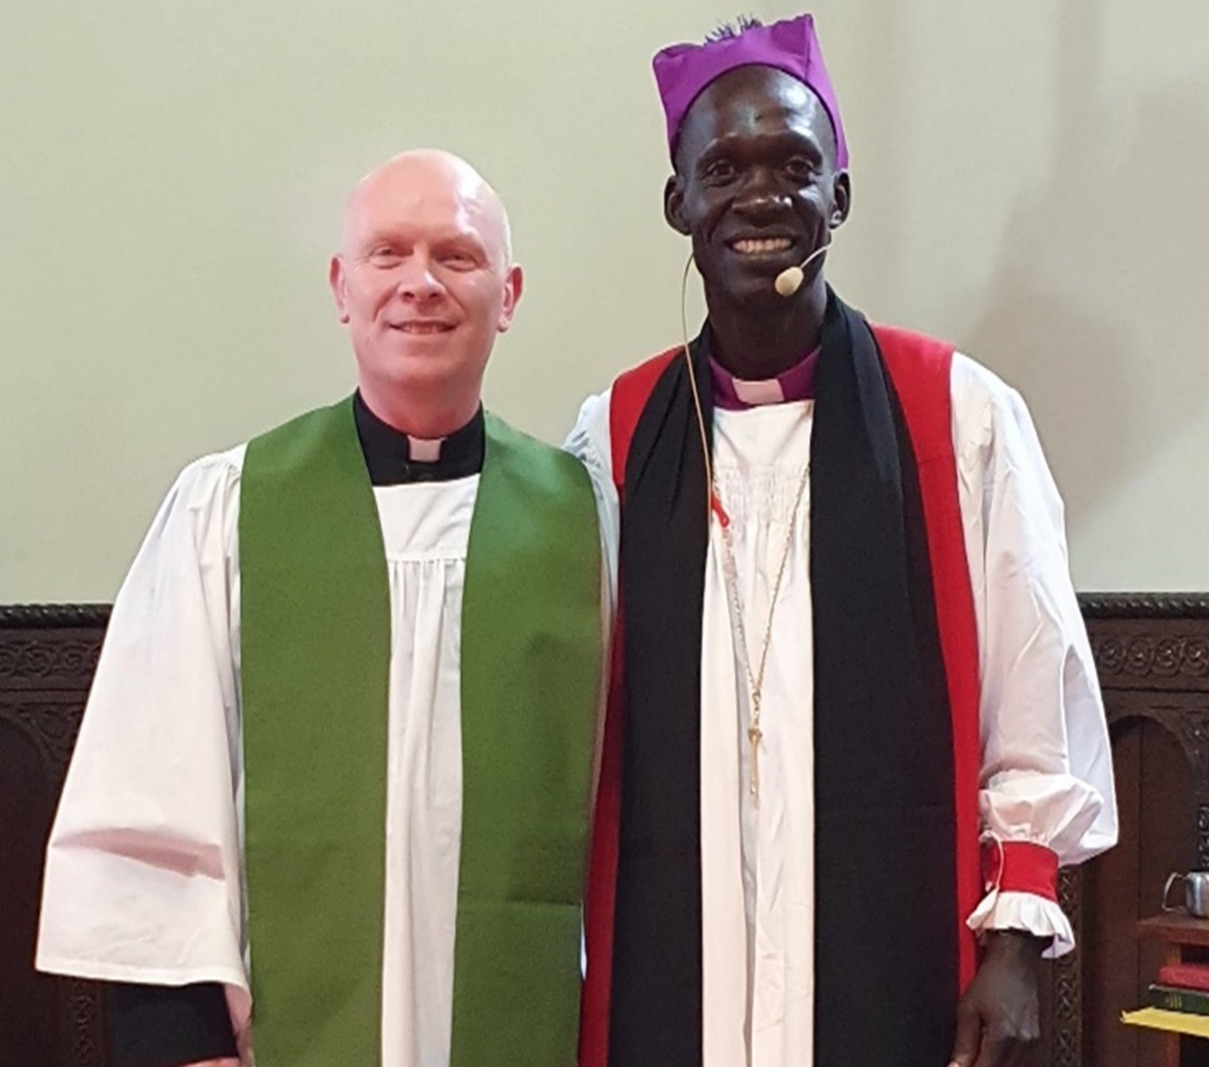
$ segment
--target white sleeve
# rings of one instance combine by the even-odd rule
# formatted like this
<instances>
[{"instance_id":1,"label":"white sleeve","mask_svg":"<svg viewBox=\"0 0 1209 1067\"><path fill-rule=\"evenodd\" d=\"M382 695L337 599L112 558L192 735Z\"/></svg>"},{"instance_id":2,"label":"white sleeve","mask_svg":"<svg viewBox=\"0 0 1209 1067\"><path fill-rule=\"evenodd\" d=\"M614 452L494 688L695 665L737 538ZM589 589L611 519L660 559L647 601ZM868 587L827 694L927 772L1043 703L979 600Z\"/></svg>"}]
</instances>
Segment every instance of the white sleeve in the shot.
<instances>
[{"instance_id":1,"label":"white sleeve","mask_svg":"<svg viewBox=\"0 0 1209 1067\"><path fill-rule=\"evenodd\" d=\"M589 802L590 820L588 840L590 841L601 769L612 656L612 624L616 614L620 514L618 496L612 475L612 456L609 418L611 391L590 397L582 405L576 422L562 448L583 463L589 473L597 508L602 550L602 612L603 654L601 694L598 711ZM586 974L586 945L581 938L581 970Z\"/></svg>"},{"instance_id":2,"label":"white sleeve","mask_svg":"<svg viewBox=\"0 0 1209 1067\"><path fill-rule=\"evenodd\" d=\"M615 612L617 597L617 579L620 525L620 512L618 496L613 477L610 429L611 389L589 398L582 404L576 423L563 445L564 450L581 461L590 475L597 506L608 589L608 610L610 620Z\"/></svg>"},{"instance_id":3,"label":"white sleeve","mask_svg":"<svg viewBox=\"0 0 1209 1067\"><path fill-rule=\"evenodd\" d=\"M954 357L952 386L954 439L966 548L971 572L980 655L982 767L980 781L980 815L984 837L1000 843L1025 842L1053 851L1060 866L1079 864L1116 843L1117 818L1109 738L1094 661L1069 573L1062 502L1023 399L986 370L960 354ZM974 930L1021 928L1055 940L1049 954L1059 955L1073 947L1073 932L1059 905L1042 896L992 887L968 921Z\"/></svg>"},{"instance_id":4,"label":"white sleeve","mask_svg":"<svg viewBox=\"0 0 1209 1067\"><path fill-rule=\"evenodd\" d=\"M197 461L182 473L161 507L117 597L48 845L37 955L39 970L87 978L174 986L209 980L225 984L237 1036L244 1036L250 1004L242 895L242 752L238 700L238 611L237 512L242 449Z\"/></svg>"}]
</instances>

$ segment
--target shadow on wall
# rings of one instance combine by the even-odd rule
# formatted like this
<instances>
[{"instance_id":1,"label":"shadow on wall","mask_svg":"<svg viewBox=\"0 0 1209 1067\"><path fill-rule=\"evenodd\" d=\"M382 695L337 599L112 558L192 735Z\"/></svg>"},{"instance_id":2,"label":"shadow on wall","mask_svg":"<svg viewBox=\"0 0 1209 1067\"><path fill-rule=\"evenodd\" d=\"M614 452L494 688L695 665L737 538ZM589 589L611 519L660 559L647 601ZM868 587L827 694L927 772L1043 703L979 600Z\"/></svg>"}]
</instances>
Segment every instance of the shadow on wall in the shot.
<instances>
[{"instance_id":1,"label":"shadow on wall","mask_svg":"<svg viewBox=\"0 0 1209 1067\"><path fill-rule=\"evenodd\" d=\"M992 366L1006 367L1028 402L1043 439L1062 437L1062 450L1051 450L1055 475L1066 500L1072 528L1132 472L1143 468L1174 438L1209 411L1209 340L1202 325L1209 299L1204 251L1209 245L1209 214L1204 207L1204 168L1209 165L1209 93L1178 88L1131 97L1124 88L1104 91L1100 57L1102 9L1092 0L1066 0L1053 98L1060 115L1049 175L1041 190L1018 203L982 310L967 333L967 349Z\"/></svg>"}]
</instances>

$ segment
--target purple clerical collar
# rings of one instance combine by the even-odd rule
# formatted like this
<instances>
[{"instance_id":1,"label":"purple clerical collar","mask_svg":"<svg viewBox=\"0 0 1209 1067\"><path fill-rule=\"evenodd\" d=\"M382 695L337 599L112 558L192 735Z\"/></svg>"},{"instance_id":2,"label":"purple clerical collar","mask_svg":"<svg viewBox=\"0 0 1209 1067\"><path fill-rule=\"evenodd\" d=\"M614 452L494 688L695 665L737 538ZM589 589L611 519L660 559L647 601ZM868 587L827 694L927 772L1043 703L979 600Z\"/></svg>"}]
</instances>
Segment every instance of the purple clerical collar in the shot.
<instances>
[{"instance_id":1,"label":"purple clerical collar","mask_svg":"<svg viewBox=\"0 0 1209 1067\"><path fill-rule=\"evenodd\" d=\"M813 399L815 376L820 349L815 349L777 377L761 380L740 379L735 377L711 356L710 366L714 389L714 406L725 410L742 410L770 404Z\"/></svg>"}]
</instances>

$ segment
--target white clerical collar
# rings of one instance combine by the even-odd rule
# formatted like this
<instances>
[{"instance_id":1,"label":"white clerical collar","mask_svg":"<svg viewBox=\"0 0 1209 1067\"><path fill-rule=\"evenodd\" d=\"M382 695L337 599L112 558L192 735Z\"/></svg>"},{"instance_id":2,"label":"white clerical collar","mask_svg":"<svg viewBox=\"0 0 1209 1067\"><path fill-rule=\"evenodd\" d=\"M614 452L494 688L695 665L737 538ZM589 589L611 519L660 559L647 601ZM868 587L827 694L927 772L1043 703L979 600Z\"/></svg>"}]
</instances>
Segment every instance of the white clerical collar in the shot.
<instances>
[{"instance_id":1,"label":"white clerical collar","mask_svg":"<svg viewBox=\"0 0 1209 1067\"><path fill-rule=\"evenodd\" d=\"M409 447L409 456L412 461L430 463L437 462L441 458L442 448L447 438L424 439L407 435L407 439Z\"/></svg>"},{"instance_id":2,"label":"white clerical collar","mask_svg":"<svg viewBox=\"0 0 1209 1067\"><path fill-rule=\"evenodd\" d=\"M485 423L481 406L467 424L446 437L433 439L412 437L394 428L371 412L358 391L353 398L354 420L371 481L377 487L417 482L453 480L479 473L482 467L485 445Z\"/></svg>"}]
</instances>

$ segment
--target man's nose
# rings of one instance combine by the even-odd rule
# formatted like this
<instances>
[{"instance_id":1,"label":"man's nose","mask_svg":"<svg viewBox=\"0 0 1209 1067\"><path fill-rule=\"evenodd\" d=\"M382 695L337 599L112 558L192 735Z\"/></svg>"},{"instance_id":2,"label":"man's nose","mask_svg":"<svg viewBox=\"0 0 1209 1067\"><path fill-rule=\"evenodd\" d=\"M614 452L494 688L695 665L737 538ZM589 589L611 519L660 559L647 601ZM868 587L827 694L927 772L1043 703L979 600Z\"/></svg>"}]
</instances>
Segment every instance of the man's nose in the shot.
<instances>
[{"instance_id":1,"label":"man's nose","mask_svg":"<svg viewBox=\"0 0 1209 1067\"><path fill-rule=\"evenodd\" d=\"M790 198L778 185L773 175L765 168L758 168L751 173L733 202L734 209L744 216L755 219L775 216L791 208Z\"/></svg>"},{"instance_id":2,"label":"man's nose","mask_svg":"<svg viewBox=\"0 0 1209 1067\"><path fill-rule=\"evenodd\" d=\"M420 302L426 302L444 294L445 288L433 269L432 259L426 255L416 254L411 256L403 266L398 285L399 295L405 299Z\"/></svg>"}]
</instances>

